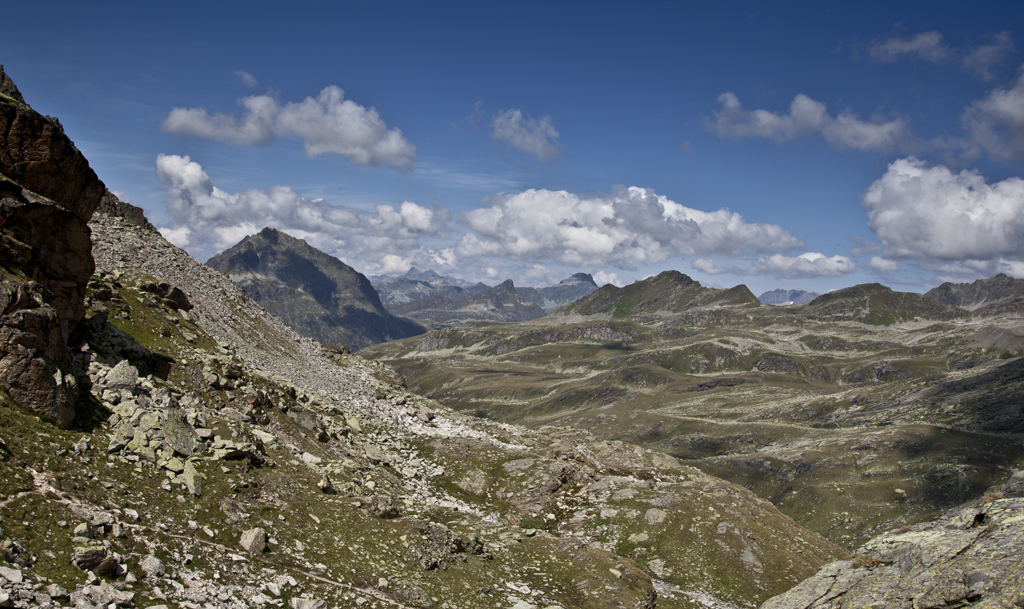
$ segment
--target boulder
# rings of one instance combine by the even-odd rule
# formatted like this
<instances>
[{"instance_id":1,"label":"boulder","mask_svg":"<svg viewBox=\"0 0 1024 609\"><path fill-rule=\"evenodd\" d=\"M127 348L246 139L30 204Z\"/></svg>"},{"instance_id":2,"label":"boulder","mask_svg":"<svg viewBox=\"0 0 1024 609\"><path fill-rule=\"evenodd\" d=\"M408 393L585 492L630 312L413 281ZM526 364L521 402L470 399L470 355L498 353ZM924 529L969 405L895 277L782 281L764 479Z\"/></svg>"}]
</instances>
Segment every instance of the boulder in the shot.
<instances>
[{"instance_id":1,"label":"boulder","mask_svg":"<svg viewBox=\"0 0 1024 609\"><path fill-rule=\"evenodd\" d=\"M146 555L139 563L139 568L143 573L145 578L157 579L163 577L166 571L164 565L160 559L153 555Z\"/></svg>"},{"instance_id":2,"label":"boulder","mask_svg":"<svg viewBox=\"0 0 1024 609\"><path fill-rule=\"evenodd\" d=\"M255 528L243 532L240 539L240 544L243 549L252 554L258 555L264 552L266 544L266 532L261 528Z\"/></svg>"}]
</instances>

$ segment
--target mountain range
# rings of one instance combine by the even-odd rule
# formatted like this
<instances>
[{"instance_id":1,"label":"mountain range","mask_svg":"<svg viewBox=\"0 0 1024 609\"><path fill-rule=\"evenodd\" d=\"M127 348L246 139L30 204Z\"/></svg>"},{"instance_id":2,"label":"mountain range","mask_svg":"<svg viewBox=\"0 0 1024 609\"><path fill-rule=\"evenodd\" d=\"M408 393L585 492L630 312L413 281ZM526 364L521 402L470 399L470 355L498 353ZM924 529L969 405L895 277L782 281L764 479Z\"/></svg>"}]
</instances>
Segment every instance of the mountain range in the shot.
<instances>
[{"instance_id":1,"label":"mountain range","mask_svg":"<svg viewBox=\"0 0 1024 609\"><path fill-rule=\"evenodd\" d=\"M799 290L776 289L762 293L757 299L763 304L783 306L794 304L803 304L809 302L818 296L818 293Z\"/></svg>"}]
</instances>

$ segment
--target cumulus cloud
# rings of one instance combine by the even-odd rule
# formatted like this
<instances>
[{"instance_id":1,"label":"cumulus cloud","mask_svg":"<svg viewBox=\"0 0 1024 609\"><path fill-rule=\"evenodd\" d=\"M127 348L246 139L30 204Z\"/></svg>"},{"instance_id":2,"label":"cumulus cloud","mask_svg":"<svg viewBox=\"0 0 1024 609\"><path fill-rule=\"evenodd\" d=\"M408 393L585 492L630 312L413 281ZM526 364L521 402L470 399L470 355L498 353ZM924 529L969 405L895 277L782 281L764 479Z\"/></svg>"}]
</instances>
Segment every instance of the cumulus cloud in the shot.
<instances>
[{"instance_id":1,"label":"cumulus cloud","mask_svg":"<svg viewBox=\"0 0 1024 609\"><path fill-rule=\"evenodd\" d=\"M899 263L895 261L886 259L879 256L873 256L870 260L868 264L869 267L879 273L889 273L899 271Z\"/></svg>"},{"instance_id":2,"label":"cumulus cloud","mask_svg":"<svg viewBox=\"0 0 1024 609\"><path fill-rule=\"evenodd\" d=\"M983 151L996 158L1024 158L1024 75L1023 73L1011 89L997 88L984 98L974 101L963 113L962 120L968 133L968 140L965 144L968 156L975 156Z\"/></svg>"},{"instance_id":3,"label":"cumulus cloud","mask_svg":"<svg viewBox=\"0 0 1024 609\"><path fill-rule=\"evenodd\" d=\"M1019 259L1024 251L1024 180L1012 177L990 185L977 171L967 170L955 173L943 165L931 166L913 156L897 160L890 164L886 173L872 184L862 197L862 203L869 215L869 226L883 245L888 256L895 258L930 258L949 261L1011 259Z\"/></svg>"},{"instance_id":4,"label":"cumulus cloud","mask_svg":"<svg viewBox=\"0 0 1024 609\"><path fill-rule=\"evenodd\" d=\"M754 274L769 274L778 278L835 277L851 273L856 270L855 264L847 257L838 255L829 257L817 252L808 252L795 257L790 257L779 254L761 257L754 264L750 272Z\"/></svg>"},{"instance_id":5,"label":"cumulus cloud","mask_svg":"<svg viewBox=\"0 0 1024 609\"><path fill-rule=\"evenodd\" d=\"M497 112L492 122L492 136L518 150L536 156L541 160L560 157L557 147L558 133L555 129L550 116L545 115L539 120L523 114L520 109L510 109Z\"/></svg>"},{"instance_id":6,"label":"cumulus cloud","mask_svg":"<svg viewBox=\"0 0 1024 609\"><path fill-rule=\"evenodd\" d=\"M592 274L595 283L599 286L610 284L620 287L624 286L624 282L615 272L609 273L603 271L599 271Z\"/></svg>"},{"instance_id":7,"label":"cumulus cloud","mask_svg":"<svg viewBox=\"0 0 1024 609\"><path fill-rule=\"evenodd\" d=\"M719 254L738 255L750 249L764 251L802 248L802 242L777 225L745 222L740 215L724 209L714 212L706 212L686 207L642 187L620 188L608 195L582 196L565 191L529 190L514 194L493 196L489 205L463 214L462 219L473 230L459 240L455 251L462 257L497 256L524 259L547 259L578 267L613 265L623 267L660 262L672 256Z\"/></svg>"},{"instance_id":8,"label":"cumulus cloud","mask_svg":"<svg viewBox=\"0 0 1024 609\"><path fill-rule=\"evenodd\" d=\"M919 33L910 38L891 38L887 40L876 42L867 50L872 60L882 62L893 62L906 56L931 62L939 62L949 57L951 53L950 48L942 42L943 35L937 31Z\"/></svg>"},{"instance_id":9,"label":"cumulus cloud","mask_svg":"<svg viewBox=\"0 0 1024 609\"><path fill-rule=\"evenodd\" d=\"M990 68L1001 61L1015 49L1011 33L1004 31L993 35L993 44L981 45L967 52L961 64L964 70L976 73L985 80L992 80L995 76L991 73Z\"/></svg>"},{"instance_id":10,"label":"cumulus cloud","mask_svg":"<svg viewBox=\"0 0 1024 609\"><path fill-rule=\"evenodd\" d=\"M722 106L706 124L708 130L722 137L734 138L755 137L781 142L818 132L833 148L880 152L889 152L904 144L910 137L908 125L902 119L862 121L852 112L842 112L834 117L828 114L826 105L803 94L796 95L791 103L787 115L761 109L745 110L734 93L725 92L718 99Z\"/></svg>"},{"instance_id":11,"label":"cumulus cloud","mask_svg":"<svg viewBox=\"0 0 1024 609\"><path fill-rule=\"evenodd\" d=\"M235 75L244 86L248 88L252 88L256 86L258 82L255 76L245 71L241 70L236 70L234 73Z\"/></svg>"},{"instance_id":12,"label":"cumulus cloud","mask_svg":"<svg viewBox=\"0 0 1024 609\"><path fill-rule=\"evenodd\" d=\"M717 267L713 259L698 258L692 262L692 267L696 270L712 275L727 273L732 272L730 268L725 268Z\"/></svg>"},{"instance_id":13,"label":"cumulus cloud","mask_svg":"<svg viewBox=\"0 0 1024 609\"><path fill-rule=\"evenodd\" d=\"M302 140L307 155L314 157L326 154L337 154L358 165L377 166L384 164L395 169L410 169L415 163L416 147L405 138L397 127L390 130L374 109L365 107L344 98L344 91L335 85L324 88L316 97L308 97L301 102L290 102L282 105L278 99L269 95L259 95L242 98L239 102L245 109L240 120L233 115L218 113L211 114L202 108L174 108L160 125L164 131L177 135L208 139L236 146L266 145L278 137L294 137Z\"/></svg>"},{"instance_id":14,"label":"cumulus cloud","mask_svg":"<svg viewBox=\"0 0 1024 609\"><path fill-rule=\"evenodd\" d=\"M273 185L265 190L252 189L233 194L218 189L203 168L187 156L160 154L156 163L156 175L164 184L167 195L166 206L174 225L160 230L168 240L198 257L207 257L232 245L267 226L280 229L352 264L359 262L364 272L405 272L418 255L428 260L438 257L437 253L420 247L419 238L445 230L449 214L446 207L429 209L407 200L399 206L377 205L373 213L304 198L290 187Z\"/></svg>"}]
</instances>

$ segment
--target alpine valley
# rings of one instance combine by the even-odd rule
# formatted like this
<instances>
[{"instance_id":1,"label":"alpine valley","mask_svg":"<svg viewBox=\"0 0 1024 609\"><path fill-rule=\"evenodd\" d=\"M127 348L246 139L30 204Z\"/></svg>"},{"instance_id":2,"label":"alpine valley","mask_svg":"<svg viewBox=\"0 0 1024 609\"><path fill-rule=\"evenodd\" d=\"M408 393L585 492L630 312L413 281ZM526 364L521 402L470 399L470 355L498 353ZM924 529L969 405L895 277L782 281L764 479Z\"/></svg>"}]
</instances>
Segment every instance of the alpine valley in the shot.
<instances>
[{"instance_id":1,"label":"alpine valley","mask_svg":"<svg viewBox=\"0 0 1024 609\"><path fill-rule=\"evenodd\" d=\"M243 607L501 608L1012 607L1024 604L1024 493L1021 398L1024 282L1003 276L912 295L868 284L819 296L806 304L765 306L743 286L713 290L673 271L619 289L577 274L549 289L460 285L433 276L404 278L424 296L414 298L393 279L374 281L282 232L266 228L202 265L164 239L137 209L110 193L56 119L37 113L0 68L0 541L0 607L239 609Z\"/></svg>"}]
</instances>

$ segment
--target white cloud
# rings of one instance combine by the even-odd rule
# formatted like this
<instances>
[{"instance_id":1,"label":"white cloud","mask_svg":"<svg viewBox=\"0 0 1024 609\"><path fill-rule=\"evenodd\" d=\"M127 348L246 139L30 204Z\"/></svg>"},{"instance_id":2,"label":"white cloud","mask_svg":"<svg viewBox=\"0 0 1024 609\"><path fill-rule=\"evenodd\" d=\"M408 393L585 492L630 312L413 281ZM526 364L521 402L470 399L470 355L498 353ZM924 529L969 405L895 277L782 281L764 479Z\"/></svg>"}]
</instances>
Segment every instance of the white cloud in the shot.
<instances>
[{"instance_id":1,"label":"white cloud","mask_svg":"<svg viewBox=\"0 0 1024 609\"><path fill-rule=\"evenodd\" d=\"M744 222L740 215L724 209L712 213L685 207L647 189L637 187L619 188L609 195L584 197L564 191L530 190L515 194L492 196L488 206L465 213L462 218L474 232L463 235L455 250L460 257L496 256L529 259L556 260L563 264L579 267L614 265L622 267L661 262L672 256L719 254L738 255L748 250L783 250L803 247L802 242L777 225Z\"/></svg>"},{"instance_id":2,"label":"white cloud","mask_svg":"<svg viewBox=\"0 0 1024 609\"><path fill-rule=\"evenodd\" d=\"M889 273L899 271L899 263L895 261L886 259L879 256L873 256L867 265L872 269L880 273Z\"/></svg>"},{"instance_id":3,"label":"white cloud","mask_svg":"<svg viewBox=\"0 0 1024 609\"><path fill-rule=\"evenodd\" d=\"M726 268L717 267L712 259L708 259L698 258L692 262L692 267L696 270L712 275L721 274L730 272L730 269Z\"/></svg>"},{"instance_id":4,"label":"white cloud","mask_svg":"<svg viewBox=\"0 0 1024 609\"><path fill-rule=\"evenodd\" d=\"M511 109L498 112L492 122L492 135L495 139L505 142L514 148L523 152L537 156L541 160L560 157L557 147L558 133L555 129L550 116L544 116L538 120L528 116L524 116L520 109Z\"/></svg>"},{"instance_id":5,"label":"white cloud","mask_svg":"<svg viewBox=\"0 0 1024 609\"><path fill-rule=\"evenodd\" d=\"M913 157L896 160L890 164L886 173L872 184L862 197L862 203L869 215L869 226L883 245L888 256L896 258L932 258L949 261L990 260L1001 258L1019 259L1024 251L1024 180L1012 177L991 185L976 171L965 170L956 175L944 165L931 166Z\"/></svg>"},{"instance_id":6,"label":"white cloud","mask_svg":"<svg viewBox=\"0 0 1024 609\"><path fill-rule=\"evenodd\" d=\"M1022 74L1012 89L996 89L984 98L973 102L964 112L962 120L968 133L967 152L968 156L975 156L983 150L994 158L1024 158L1024 74Z\"/></svg>"},{"instance_id":7,"label":"white cloud","mask_svg":"<svg viewBox=\"0 0 1024 609\"><path fill-rule=\"evenodd\" d=\"M932 62L938 62L950 57L951 51L942 41L942 33L935 31L919 33L908 39L898 38L893 38L876 43L869 48L869 55L873 60L881 62L893 62L902 57L907 56Z\"/></svg>"},{"instance_id":8,"label":"white cloud","mask_svg":"<svg viewBox=\"0 0 1024 609\"><path fill-rule=\"evenodd\" d=\"M110 190L111 194L113 194L119 200L125 203L130 203L130 199L127 194L123 191L119 190Z\"/></svg>"},{"instance_id":9,"label":"white cloud","mask_svg":"<svg viewBox=\"0 0 1024 609\"><path fill-rule=\"evenodd\" d=\"M990 70L992 66L999 62L1007 55L1015 49L1011 33L1004 31L993 35L993 44L977 46L966 54L962 62L962 69L978 74L985 80L992 80L994 77Z\"/></svg>"},{"instance_id":10,"label":"white cloud","mask_svg":"<svg viewBox=\"0 0 1024 609\"><path fill-rule=\"evenodd\" d=\"M790 257L779 254L762 257L757 260L750 271L753 274L769 274L779 278L824 277L836 277L851 273L856 270L855 264L847 257L838 255L829 257L817 252L808 252L795 257Z\"/></svg>"},{"instance_id":11,"label":"white cloud","mask_svg":"<svg viewBox=\"0 0 1024 609\"><path fill-rule=\"evenodd\" d=\"M908 127L902 119L886 121L879 119L868 122L860 120L854 113L844 112L834 117L828 114L826 105L803 94L796 95L790 105L788 114L781 114L761 109L745 110L735 94L727 92L718 97L722 109L714 113L715 120L706 122L707 129L722 137L736 138L757 137L780 142L819 132L833 148L881 152L892 151L907 141L910 136Z\"/></svg>"},{"instance_id":12,"label":"white cloud","mask_svg":"<svg viewBox=\"0 0 1024 609\"><path fill-rule=\"evenodd\" d=\"M233 245L247 235L253 234L267 226L280 229L352 264L361 263L360 270L367 272L404 272L416 258L437 259L438 253L420 247L419 238L445 231L448 218L448 208L429 209L407 200L397 208L390 205L377 205L374 213L329 204L322 200L308 200L287 186L273 186L263 190L252 189L232 194L217 188L202 167L187 156L161 155L157 157L156 173L168 194L166 205L175 226L160 229L170 241L202 259Z\"/></svg>"},{"instance_id":13,"label":"white cloud","mask_svg":"<svg viewBox=\"0 0 1024 609\"><path fill-rule=\"evenodd\" d=\"M237 146L266 145L276 137L295 137L302 140L307 154L312 157L328 154L337 154L358 165L378 166L384 164L396 169L410 169L415 163L416 147L405 138L399 129L389 129L375 110L345 99L343 90L336 86L327 86L314 98L309 96L301 102L290 102L283 105L271 95L259 95L242 98L239 102L245 109L241 119L221 113L209 114L204 108L174 108L160 125L163 130L183 137L188 136L212 140Z\"/></svg>"},{"instance_id":14,"label":"white cloud","mask_svg":"<svg viewBox=\"0 0 1024 609\"><path fill-rule=\"evenodd\" d=\"M396 274L400 275L408 272L412 265L412 257L404 258L395 254L386 254L381 259L381 274Z\"/></svg>"},{"instance_id":15,"label":"white cloud","mask_svg":"<svg viewBox=\"0 0 1024 609\"><path fill-rule=\"evenodd\" d=\"M602 286L606 284L610 284L622 287L625 282L618 277L617 273L607 273L603 271L599 271L591 275L598 286Z\"/></svg>"},{"instance_id":16,"label":"white cloud","mask_svg":"<svg viewBox=\"0 0 1024 609\"><path fill-rule=\"evenodd\" d=\"M234 73L235 75L244 86L248 88L252 88L256 86L258 82L255 76L245 71L241 70L236 70Z\"/></svg>"}]
</instances>

